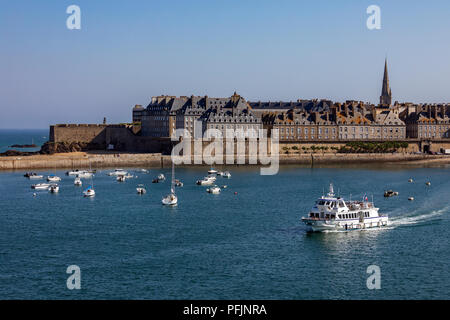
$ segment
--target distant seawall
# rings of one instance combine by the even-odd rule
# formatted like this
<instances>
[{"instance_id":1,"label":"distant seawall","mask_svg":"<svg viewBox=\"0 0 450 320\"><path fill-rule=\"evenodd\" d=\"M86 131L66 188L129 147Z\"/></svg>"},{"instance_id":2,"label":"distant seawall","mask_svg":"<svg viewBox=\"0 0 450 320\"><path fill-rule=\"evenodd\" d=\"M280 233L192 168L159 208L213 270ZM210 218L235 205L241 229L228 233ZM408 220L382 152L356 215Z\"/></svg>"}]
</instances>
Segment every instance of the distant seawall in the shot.
<instances>
[{"instance_id":1,"label":"distant seawall","mask_svg":"<svg viewBox=\"0 0 450 320\"><path fill-rule=\"evenodd\" d=\"M149 153L139 154L129 153L99 154L69 153L67 154L41 155L18 157L0 157L0 170L25 170L65 168L63 169L102 168L127 167L139 167L158 168L171 166L171 157L157 153ZM321 154L280 154L280 164L294 164L309 165L313 166L317 164L347 164L370 163L382 163L393 162L425 164L430 163L450 163L450 156L440 155L396 154L333 154L329 153Z\"/></svg>"}]
</instances>

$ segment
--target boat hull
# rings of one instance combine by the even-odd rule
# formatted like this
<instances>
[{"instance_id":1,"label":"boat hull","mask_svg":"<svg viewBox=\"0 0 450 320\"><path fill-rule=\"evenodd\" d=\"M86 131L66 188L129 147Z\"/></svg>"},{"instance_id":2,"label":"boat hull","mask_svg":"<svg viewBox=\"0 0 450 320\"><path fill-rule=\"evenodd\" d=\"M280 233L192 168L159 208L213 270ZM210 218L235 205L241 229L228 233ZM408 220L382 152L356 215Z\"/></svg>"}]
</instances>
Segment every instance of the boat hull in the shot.
<instances>
[{"instance_id":1,"label":"boat hull","mask_svg":"<svg viewBox=\"0 0 450 320\"><path fill-rule=\"evenodd\" d=\"M302 219L302 221L307 227L311 231L316 232L339 231L359 230L375 228L379 228L383 227L388 226L388 216L382 216L380 217L365 219L362 223L359 219L339 220L320 220L305 218Z\"/></svg>"}]
</instances>

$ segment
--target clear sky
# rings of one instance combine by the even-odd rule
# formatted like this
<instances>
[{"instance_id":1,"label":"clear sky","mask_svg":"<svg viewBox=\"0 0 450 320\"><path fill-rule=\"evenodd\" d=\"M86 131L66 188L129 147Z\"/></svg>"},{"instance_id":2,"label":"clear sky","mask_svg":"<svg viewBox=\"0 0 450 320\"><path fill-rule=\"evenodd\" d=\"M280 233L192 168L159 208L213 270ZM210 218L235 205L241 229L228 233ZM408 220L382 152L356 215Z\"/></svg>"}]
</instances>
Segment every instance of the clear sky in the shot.
<instances>
[{"instance_id":1,"label":"clear sky","mask_svg":"<svg viewBox=\"0 0 450 320\"><path fill-rule=\"evenodd\" d=\"M10 1L2 0L0 6L0 128L44 128L53 123L100 123L106 116L108 123L130 122L131 108L136 104L146 105L152 95L187 95L230 96L235 90L248 100L293 101L299 98L326 98L338 101L353 99L377 103L380 95L384 58L388 57L390 78L394 101L427 102L450 102L450 0L421 1L343 0L288 1L244 0L163 0L122 1L70 0ZM68 30L66 26L66 9L71 3L81 7L81 30ZM381 7L381 30L368 30L366 9L371 3Z\"/></svg>"}]
</instances>

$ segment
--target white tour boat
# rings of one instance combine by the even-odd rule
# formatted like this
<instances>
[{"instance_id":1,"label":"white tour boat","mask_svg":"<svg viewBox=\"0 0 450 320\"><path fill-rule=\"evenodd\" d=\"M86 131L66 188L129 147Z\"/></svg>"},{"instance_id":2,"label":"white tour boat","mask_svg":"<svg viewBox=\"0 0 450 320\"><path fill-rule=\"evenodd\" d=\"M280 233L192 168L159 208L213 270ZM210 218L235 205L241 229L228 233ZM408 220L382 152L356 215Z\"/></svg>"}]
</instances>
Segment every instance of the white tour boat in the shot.
<instances>
[{"instance_id":1,"label":"white tour boat","mask_svg":"<svg viewBox=\"0 0 450 320\"><path fill-rule=\"evenodd\" d=\"M172 168L171 187L171 193L162 199L162 203L163 205L176 206L178 201L178 199L175 193L175 177L174 164L172 161Z\"/></svg>"},{"instance_id":2,"label":"white tour boat","mask_svg":"<svg viewBox=\"0 0 450 320\"><path fill-rule=\"evenodd\" d=\"M216 182L216 177L211 175L204 178L200 180L197 180L196 184L199 185L211 185Z\"/></svg>"},{"instance_id":3,"label":"white tour boat","mask_svg":"<svg viewBox=\"0 0 450 320\"><path fill-rule=\"evenodd\" d=\"M373 202L369 202L366 196L362 201L345 201L343 198L334 196L333 185L330 184L329 193L325 196L319 198L307 217L303 217L302 221L313 231L354 230L382 227L388 225L388 215L379 215L378 208L374 207Z\"/></svg>"}]
</instances>

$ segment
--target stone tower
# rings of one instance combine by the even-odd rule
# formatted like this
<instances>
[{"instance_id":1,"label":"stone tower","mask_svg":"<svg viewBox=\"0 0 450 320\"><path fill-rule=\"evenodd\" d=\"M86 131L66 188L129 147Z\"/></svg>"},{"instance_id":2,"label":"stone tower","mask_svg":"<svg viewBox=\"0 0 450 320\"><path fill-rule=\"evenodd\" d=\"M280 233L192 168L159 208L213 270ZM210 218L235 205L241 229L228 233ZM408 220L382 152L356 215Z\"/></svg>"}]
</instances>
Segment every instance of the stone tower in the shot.
<instances>
[{"instance_id":1,"label":"stone tower","mask_svg":"<svg viewBox=\"0 0 450 320\"><path fill-rule=\"evenodd\" d=\"M380 98L380 104L383 105L389 105L390 107L392 100L392 93L389 84L389 80L387 62L387 58L385 61L384 78L383 76L382 90Z\"/></svg>"}]
</instances>

